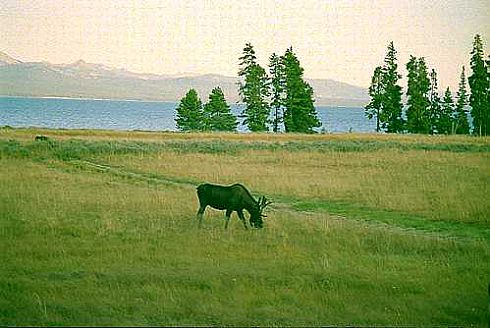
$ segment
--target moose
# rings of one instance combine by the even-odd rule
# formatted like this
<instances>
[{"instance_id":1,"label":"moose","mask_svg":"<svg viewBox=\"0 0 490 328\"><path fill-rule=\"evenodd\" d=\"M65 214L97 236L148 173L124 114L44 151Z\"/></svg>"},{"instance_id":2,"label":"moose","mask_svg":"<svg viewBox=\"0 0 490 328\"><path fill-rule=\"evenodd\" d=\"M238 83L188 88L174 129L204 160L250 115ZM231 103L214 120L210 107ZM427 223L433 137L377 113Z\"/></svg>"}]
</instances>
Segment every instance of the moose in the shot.
<instances>
[{"instance_id":1,"label":"moose","mask_svg":"<svg viewBox=\"0 0 490 328\"><path fill-rule=\"evenodd\" d=\"M50 141L50 138L46 136L42 135L38 135L35 137L35 141Z\"/></svg>"},{"instance_id":2,"label":"moose","mask_svg":"<svg viewBox=\"0 0 490 328\"><path fill-rule=\"evenodd\" d=\"M226 210L226 216L225 229L227 229L230 218L233 211L236 211L245 228L248 229L243 211L245 209L249 212L250 216L249 223L252 228L263 228L263 222L262 218L267 216L263 214L263 211L271 202L267 200L265 196L260 197L258 201L256 201L247 189L241 184L234 184L229 186L217 185L206 183L198 186L197 189L197 193L200 205L197 215L199 220L199 226L201 226L204 212L207 206L220 210Z\"/></svg>"}]
</instances>

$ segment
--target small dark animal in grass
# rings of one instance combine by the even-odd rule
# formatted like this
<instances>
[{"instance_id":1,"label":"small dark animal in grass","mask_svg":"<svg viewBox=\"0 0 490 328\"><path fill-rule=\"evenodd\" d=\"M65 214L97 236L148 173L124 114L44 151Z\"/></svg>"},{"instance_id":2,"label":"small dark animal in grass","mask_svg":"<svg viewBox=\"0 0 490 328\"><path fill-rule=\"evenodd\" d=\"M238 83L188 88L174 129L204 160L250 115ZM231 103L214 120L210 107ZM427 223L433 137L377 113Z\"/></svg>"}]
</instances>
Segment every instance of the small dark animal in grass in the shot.
<instances>
[{"instance_id":1,"label":"small dark animal in grass","mask_svg":"<svg viewBox=\"0 0 490 328\"><path fill-rule=\"evenodd\" d=\"M243 211L245 208L250 214L250 218L249 222L252 228L263 228L263 222L262 218L266 216L263 213L264 208L271 203L263 195L257 202L247 189L242 184L234 184L229 186L215 185L206 183L198 186L197 190L200 206L197 215L199 219L199 226L201 226L204 212L207 206L220 210L226 210L226 216L225 229L227 228L232 212L236 211L246 230L247 226Z\"/></svg>"},{"instance_id":2,"label":"small dark animal in grass","mask_svg":"<svg viewBox=\"0 0 490 328\"><path fill-rule=\"evenodd\" d=\"M37 135L35 138L35 141L50 141L50 138L46 137L48 136L41 135Z\"/></svg>"}]
</instances>

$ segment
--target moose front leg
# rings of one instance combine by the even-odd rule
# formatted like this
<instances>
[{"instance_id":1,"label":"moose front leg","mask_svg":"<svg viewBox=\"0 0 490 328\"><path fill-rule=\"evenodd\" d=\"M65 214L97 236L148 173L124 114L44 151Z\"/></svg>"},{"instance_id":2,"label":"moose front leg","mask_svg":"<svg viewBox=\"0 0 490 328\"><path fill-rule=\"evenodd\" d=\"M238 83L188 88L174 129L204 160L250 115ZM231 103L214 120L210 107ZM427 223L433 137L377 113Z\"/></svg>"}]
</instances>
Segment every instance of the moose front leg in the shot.
<instances>
[{"instance_id":1,"label":"moose front leg","mask_svg":"<svg viewBox=\"0 0 490 328\"><path fill-rule=\"evenodd\" d=\"M244 210L238 210L237 213L245 228L246 229L248 229L245 218L243 211Z\"/></svg>"},{"instance_id":2,"label":"moose front leg","mask_svg":"<svg viewBox=\"0 0 490 328\"><path fill-rule=\"evenodd\" d=\"M228 224L230 220L231 215L233 211L232 210L228 210L227 208L225 215L226 216L225 221L225 229L229 228L228 227Z\"/></svg>"}]
</instances>

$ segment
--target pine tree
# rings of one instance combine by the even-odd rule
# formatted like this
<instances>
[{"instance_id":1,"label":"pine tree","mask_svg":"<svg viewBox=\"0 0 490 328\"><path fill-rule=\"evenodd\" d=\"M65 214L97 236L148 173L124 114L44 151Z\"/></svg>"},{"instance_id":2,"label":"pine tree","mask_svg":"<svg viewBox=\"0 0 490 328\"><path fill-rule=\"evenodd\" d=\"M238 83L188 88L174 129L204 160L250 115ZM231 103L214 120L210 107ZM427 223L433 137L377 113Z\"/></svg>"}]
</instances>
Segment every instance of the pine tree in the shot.
<instances>
[{"instance_id":1,"label":"pine tree","mask_svg":"<svg viewBox=\"0 0 490 328\"><path fill-rule=\"evenodd\" d=\"M455 111L455 134L469 134L469 126L466 107L468 103L468 99L466 87L465 69L463 65L460 79L459 88L457 94L457 101Z\"/></svg>"},{"instance_id":2,"label":"pine tree","mask_svg":"<svg viewBox=\"0 0 490 328\"><path fill-rule=\"evenodd\" d=\"M430 89L430 82L427 73L427 69L424 58L422 57L418 59L414 56L410 56L410 59L406 66L408 71L407 108L407 130L411 133L430 133L430 127L429 108L430 102L428 94Z\"/></svg>"},{"instance_id":3,"label":"pine tree","mask_svg":"<svg viewBox=\"0 0 490 328\"><path fill-rule=\"evenodd\" d=\"M314 106L313 90L309 84L303 80L303 70L298 59L294 53L291 46L286 52L282 58L284 64L285 80L285 100L284 123L286 132L313 133L313 128L321 126L316 110Z\"/></svg>"},{"instance_id":4,"label":"pine tree","mask_svg":"<svg viewBox=\"0 0 490 328\"><path fill-rule=\"evenodd\" d=\"M202 103L198 96L196 90L190 89L187 93L181 100L176 110L177 113L175 121L179 130L184 131L203 130L203 122Z\"/></svg>"},{"instance_id":5,"label":"pine tree","mask_svg":"<svg viewBox=\"0 0 490 328\"><path fill-rule=\"evenodd\" d=\"M438 121L440 120L441 108L441 100L438 92L437 73L433 68L430 74L430 85L429 102L430 100L429 109L429 133L432 134L436 133L440 133L437 128L438 126Z\"/></svg>"},{"instance_id":6,"label":"pine tree","mask_svg":"<svg viewBox=\"0 0 490 328\"><path fill-rule=\"evenodd\" d=\"M448 86L445 92L441 107L440 113L437 121L436 128L439 134L452 134L454 127L454 110L455 112L454 104L451 92Z\"/></svg>"},{"instance_id":7,"label":"pine tree","mask_svg":"<svg viewBox=\"0 0 490 328\"><path fill-rule=\"evenodd\" d=\"M231 113L231 109L226 102L222 89L219 87L215 87L211 92L209 96L209 101L204 106L203 112L204 120L204 129L212 131L235 131L238 123L235 116Z\"/></svg>"},{"instance_id":8,"label":"pine tree","mask_svg":"<svg viewBox=\"0 0 490 328\"><path fill-rule=\"evenodd\" d=\"M418 73L417 65L418 63L417 58L411 55L409 61L406 66L408 72L407 79L408 77L407 100L407 128L408 132L412 132L416 131L418 124L416 123L420 120L418 118L421 114L417 115L419 110L417 95L418 95L417 85Z\"/></svg>"},{"instance_id":9,"label":"pine tree","mask_svg":"<svg viewBox=\"0 0 490 328\"><path fill-rule=\"evenodd\" d=\"M272 127L274 132L280 132L280 127L283 122L283 113L282 113L284 102L285 76L284 78L284 66L282 61L280 57L273 53L269 59L269 66L270 80L269 84L271 88L271 99L270 106L273 111Z\"/></svg>"},{"instance_id":10,"label":"pine tree","mask_svg":"<svg viewBox=\"0 0 490 328\"><path fill-rule=\"evenodd\" d=\"M469 103L471 107L471 113L473 120L473 133L479 135L489 135L490 131L490 80L488 63L486 64L484 60L483 45L481 37L477 34L474 39L470 63L472 71L472 75L468 79L471 92Z\"/></svg>"},{"instance_id":11,"label":"pine tree","mask_svg":"<svg viewBox=\"0 0 490 328\"><path fill-rule=\"evenodd\" d=\"M402 116L402 104L401 99L402 93L402 89L398 84L398 80L402 77L397 71L397 64L396 51L393 42L390 42L384 62L385 64L383 68L383 82L384 90L381 103L382 113L380 117L381 127L389 133L394 133L403 131L404 127L404 122Z\"/></svg>"},{"instance_id":12,"label":"pine tree","mask_svg":"<svg viewBox=\"0 0 490 328\"><path fill-rule=\"evenodd\" d=\"M379 65L375 70L372 79L371 84L369 88L369 93L371 100L369 104L365 108L365 113L369 120L376 116L376 132L380 132L380 117L382 113L382 100L384 95L383 74L383 68Z\"/></svg>"},{"instance_id":13,"label":"pine tree","mask_svg":"<svg viewBox=\"0 0 490 328\"><path fill-rule=\"evenodd\" d=\"M240 65L240 68L238 74L241 77L245 75L246 75L247 71L248 68L252 66L257 63L256 62L257 58L255 54L255 51L250 43L246 43L245 47L243 50L243 56L239 58L240 62L239 67Z\"/></svg>"},{"instance_id":14,"label":"pine tree","mask_svg":"<svg viewBox=\"0 0 490 328\"><path fill-rule=\"evenodd\" d=\"M239 58L240 62L240 69L238 74L243 80L240 84L239 89L239 93L246 106L241 115L245 118L243 124L247 125L250 131L268 131L267 124L270 110L267 102L269 94L269 90L267 73L260 65L256 63L256 59L255 52L251 44L247 43L243 51L244 52L243 56Z\"/></svg>"},{"instance_id":15,"label":"pine tree","mask_svg":"<svg viewBox=\"0 0 490 328\"><path fill-rule=\"evenodd\" d=\"M398 67L397 63L396 52L392 41L388 46L387 53L384 60L384 66L375 68L375 73L372 78L372 83L370 89L371 102L366 107L366 114L370 119L375 116L377 117L377 131L382 129L389 133L403 132L404 128L404 121L402 117L402 109L403 107L401 99L402 95L402 89L398 84L399 79L401 79L401 75L397 71Z\"/></svg>"},{"instance_id":16,"label":"pine tree","mask_svg":"<svg viewBox=\"0 0 490 328\"><path fill-rule=\"evenodd\" d=\"M487 80L490 86L490 55L488 55L488 59L486 60L487 76ZM490 107L490 90L487 90L487 103ZM487 124L487 129L490 129L490 126L489 128ZM488 112L487 111L487 115L490 115ZM490 112L490 109L489 110ZM488 133L488 130L487 131Z\"/></svg>"}]
</instances>

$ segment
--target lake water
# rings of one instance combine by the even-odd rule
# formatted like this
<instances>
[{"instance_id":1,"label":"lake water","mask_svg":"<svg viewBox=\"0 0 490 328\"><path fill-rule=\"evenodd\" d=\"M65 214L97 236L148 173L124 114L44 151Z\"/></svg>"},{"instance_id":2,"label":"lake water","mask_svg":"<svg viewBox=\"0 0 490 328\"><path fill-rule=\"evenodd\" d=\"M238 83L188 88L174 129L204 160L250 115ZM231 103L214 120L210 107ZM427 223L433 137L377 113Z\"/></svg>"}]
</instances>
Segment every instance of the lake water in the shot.
<instances>
[{"instance_id":1,"label":"lake water","mask_svg":"<svg viewBox=\"0 0 490 328\"><path fill-rule=\"evenodd\" d=\"M122 130L173 131L177 130L175 122L176 103L164 102L74 99L43 98L0 97L0 126L57 128L70 129L105 129ZM336 133L343 132L373 132L375 128L375 120L367 120L364 114L364 109L360 107L334 107L318 106L317 111L323 126L319 130ZM244 108L240 105L231 105L232 111L236 116ZM243 132L248 131L246 127L240 124L238 129Z\"/></svg>"}]
</instances>

